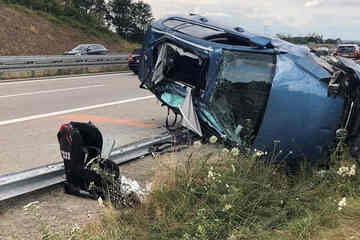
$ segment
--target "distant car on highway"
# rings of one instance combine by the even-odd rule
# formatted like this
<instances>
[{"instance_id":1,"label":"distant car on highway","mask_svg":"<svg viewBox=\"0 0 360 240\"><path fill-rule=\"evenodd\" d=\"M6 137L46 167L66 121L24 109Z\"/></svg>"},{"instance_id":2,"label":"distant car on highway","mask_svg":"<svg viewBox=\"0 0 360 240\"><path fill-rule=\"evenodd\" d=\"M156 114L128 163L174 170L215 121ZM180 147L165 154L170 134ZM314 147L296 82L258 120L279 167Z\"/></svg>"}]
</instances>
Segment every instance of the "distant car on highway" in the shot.
<instances>
[{"instance_id":1,"label":"distant car on highway","mask_svg":"<svg viewBox=\"0 0 360 240\"><path fill-rule=\"evenodd\" d=\"M64 55L101 55L108 54L109 51L101 44L81 44L69 51L64 52Z\"/></svg>"},{"instance_id":2,"label":"distant car on highway","mask_svg":"<svg viewBox=\"0 0 360 240\"><path fill-rule=\"evenodd\" d=\"M315 48L314 52L318 57L325 56L329 56L330 54L330 50L326 47L321 47L316 49Z\"/></svg>"},{"instance_id":3,"label":"distant car on highway","mask_svg":"<svg viewBox=\"0 0 360 240\"><path fill-rule=\"evenodd\" d=\"M358 45L356 44L340 44L342 45L338 45L335 52L334 53L335 56L347 57L352 58L359 59L360 57L360 49Z\"/></svg>"},{"instance_id":4,"label":"distant car on highway","mask_svg":"<svg viewBox=\"0 0 360 240\"><path fill-rule=\"evenodd\" d=\"M141 48L136 48L138 49L135 49L131 52L129 53L128 58L128 68L134 72L136 74L138 73L139 69L140 60L141 52Z\"/></svg>"}]
</instances>

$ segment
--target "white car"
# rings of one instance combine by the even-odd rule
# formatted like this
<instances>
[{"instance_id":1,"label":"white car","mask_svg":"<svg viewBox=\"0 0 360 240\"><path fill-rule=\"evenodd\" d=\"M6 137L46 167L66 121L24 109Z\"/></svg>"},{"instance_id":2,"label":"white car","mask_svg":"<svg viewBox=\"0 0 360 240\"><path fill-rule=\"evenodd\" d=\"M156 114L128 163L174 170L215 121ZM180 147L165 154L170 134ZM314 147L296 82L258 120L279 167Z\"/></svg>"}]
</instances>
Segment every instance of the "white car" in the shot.
<instances>
[{"instance_id":1,"label":"white car","mask_svg":"<svg viewBox=\"0 0 360 240\"><path fill-rule=\"evenodd\" d=\"M335 53L333 54L336 56L346 57L358 59L360 58L360 49L358 45L356 44L340 44L342 45L338 45Z\"/></svg>"}]
</instances>

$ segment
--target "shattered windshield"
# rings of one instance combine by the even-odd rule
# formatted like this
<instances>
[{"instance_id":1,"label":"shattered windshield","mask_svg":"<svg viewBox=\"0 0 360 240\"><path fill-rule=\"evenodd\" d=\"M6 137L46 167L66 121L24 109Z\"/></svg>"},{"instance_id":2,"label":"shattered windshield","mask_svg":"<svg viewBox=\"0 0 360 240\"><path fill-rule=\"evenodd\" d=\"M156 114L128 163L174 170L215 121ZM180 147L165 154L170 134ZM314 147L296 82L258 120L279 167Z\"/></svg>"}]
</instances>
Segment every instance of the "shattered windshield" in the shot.
<instances>
[{"instance_id":1,"label":"shattered windshield","mask_svg":"<svg viewBox=\"0 0 360 240\"><path fill-rule=\"evenodd\" d=\"M254 140L263 116L268 98L274 73L275 65L275 59L274 55L254 53L223 50L223 59L217 79L215 89L210 101L210 110L214 115L219 123L222 127L225 133L230 140L239 143L249 143Z\"/></svg>"}]
</instances>

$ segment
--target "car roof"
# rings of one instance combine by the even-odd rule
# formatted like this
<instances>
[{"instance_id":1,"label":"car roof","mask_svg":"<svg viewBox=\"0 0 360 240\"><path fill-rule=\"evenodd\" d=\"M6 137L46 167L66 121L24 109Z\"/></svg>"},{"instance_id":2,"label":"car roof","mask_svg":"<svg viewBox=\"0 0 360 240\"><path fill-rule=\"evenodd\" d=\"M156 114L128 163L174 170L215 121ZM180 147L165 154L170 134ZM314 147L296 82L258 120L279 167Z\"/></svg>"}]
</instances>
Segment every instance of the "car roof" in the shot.
<instances>
[{"instance_id":1,"label":"car roof","mask_svg":"<svg viewBox=\"0 0 360 240\"><path fill-rule=\"evenodd\" d=\"M194 14L186 15L172 16L161 19L158 21L153 23L153 27L160 30L165 30L170 29L170 31L174 31L183 30L187 28L193 28L192 30L188 29L190 31L194 30L190 36L197 38L203 39L209 36L211 36L211 32L221 34L229 34L235 37L246 39L251 43L257 46L263 47L268 46L271 42L271 38L255 34L248 32L241 27L234 25L230 25L224 22L219 22L217 19L216 21L206 16L206 17ZM166 23L169 21L177 21L181 23L170 25ZM205 32L201 33L200 27ZM209 31L208 36L206 32L206 31Z\"/></svg>"},{"instance_id":2,"label":"car roof","mask_svg":"<svg viewBox=\"0 0 360 240\"><path fill-rule=\"evenodd\" d=\"M314 50L318 51L328 51L330 50L326 47L321 47Z\"/></svg>"},{"instance_id":3,"label":"car roof","mask_svg":"<svg viewBox=\"0 0 360 240\"><path fill-rule=\"evenodd\" d=\"M76 45L76 47L81 46L100 46L104 47L104 45L100 44L80 44Z\"/></svg>"},{"instance_id":4,"label":"car roof","mask_svg":"<svg viewBox=\"0 0 360 240\"><path fill-rule=\"evenodd\" d=\"M359 46L356 44L339 44L338 47L345 46Z\"/></svg>"}]
</instances>

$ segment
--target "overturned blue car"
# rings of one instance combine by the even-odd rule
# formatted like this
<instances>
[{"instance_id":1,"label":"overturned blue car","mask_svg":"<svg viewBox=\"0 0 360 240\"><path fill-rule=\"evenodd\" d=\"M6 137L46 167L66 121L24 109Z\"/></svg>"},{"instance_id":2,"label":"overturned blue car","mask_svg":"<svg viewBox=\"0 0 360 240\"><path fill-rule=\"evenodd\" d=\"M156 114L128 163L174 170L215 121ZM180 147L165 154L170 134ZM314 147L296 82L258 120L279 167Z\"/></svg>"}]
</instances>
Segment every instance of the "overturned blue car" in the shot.
<instances>
[{"instance_id":1,"label":"overturned blue car","mask_svg":"<svg viewBox=\"0 0 360 240\"><path fill-rule=\"evenodd\" d=\"M297 46L281 40L253 34L238 26L231 26L197 15L175 16L156 21L148 28L145 38L139 76L142 87L151 91L161 102L175 113L182 116L182 124L199 136L207 136L216 135L230 145L247 146L264 151L279 151L284 156L303 156L314 159L323 159L328 157L329 151L340 138L348 144L352 153L356 156L360 154L360 111L360 66L351 60L338 57L319 58L306 47Z\"/></svg>"}]
</instances>

